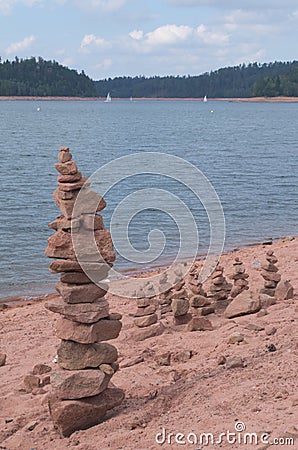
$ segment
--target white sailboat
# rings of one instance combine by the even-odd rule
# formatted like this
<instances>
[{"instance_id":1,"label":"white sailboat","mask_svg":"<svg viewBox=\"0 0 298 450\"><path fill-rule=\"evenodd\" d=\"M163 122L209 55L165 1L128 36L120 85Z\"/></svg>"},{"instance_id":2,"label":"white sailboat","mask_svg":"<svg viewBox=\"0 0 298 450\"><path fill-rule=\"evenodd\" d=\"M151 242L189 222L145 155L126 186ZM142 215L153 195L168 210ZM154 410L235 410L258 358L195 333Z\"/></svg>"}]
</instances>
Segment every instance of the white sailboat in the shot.
<instances>
[{"instance_id":1,"label":"white sailboat","mask_svg":"<svg viewBox=\"0 0 298 450\"><path fill-rule=\"evenodd\" d=\"M207 102L207 96L205 94L203 101L203 102Z\"/></svg>"},{"instance_id":2,"label":"white sailboat","mask_svg":"<svg viewBox=\"0 0 298 450\"><path fill-rule=\"evenodd\" d=\"M111 102L112 99L109 92L108 92L105 102Z\"/></svg>"}]
</instances>

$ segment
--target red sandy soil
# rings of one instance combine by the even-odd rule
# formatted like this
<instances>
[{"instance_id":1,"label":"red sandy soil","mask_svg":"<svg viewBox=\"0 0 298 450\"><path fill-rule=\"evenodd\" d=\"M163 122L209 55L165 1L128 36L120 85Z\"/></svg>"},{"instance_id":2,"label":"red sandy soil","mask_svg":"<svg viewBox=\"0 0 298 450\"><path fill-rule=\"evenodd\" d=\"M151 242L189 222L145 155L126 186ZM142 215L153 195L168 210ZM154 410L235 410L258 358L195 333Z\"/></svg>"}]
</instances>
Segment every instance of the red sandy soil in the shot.
<instances>
[{"instance_id":1,"label":"red sandy soil","mask_svg":"<svg viewBox=\"0 0 298 450\"><path fill-rule=\"evenodd\" d=\"M44 308L44 301L19 303L1 311L0 340L0 351L7 354L6 365L0 368L0 449L15 450L63 450L67 449L88 450L112 450L195 449L252 449L265 450L270 446L260 441L262 433L271 433L269 441L278 438L297 440L293 445L274 445L275 449L298 448L298 419L297 362L298 354L297 293L292 300L280 302L268 309L268 314L260 318L255 314L228 320L221 315L213 314L208 316L214 327L214 331L188 332L183 328L174 327L170 318L163 320L166 330L163 335L140 342L135 342L132 337L132 318L128 315L135 310L134 301L110 296L111 311L123 313L123 328L118 339L113 342L119 350L120 369L113 378L113 383L125 390L126 398L121 406L109 413L104 422L88 430L76 432L68 438L61 438L55 430L49 416L45 394L34 395L25 393L22 380L38 362L53 365L58 339L52 335L55 316ZM278 266L283 279L289 279L298 293L298 238L291 241L287 239L276 242L270 246L260 245L242 249L222 256L221 261L226 275L230 273L235 256L239 256L245 265L251 287L254 291L264 285L256 261L263 261L266 250L273 249L279 261ZM245 423L247 433L257 433L258 444L230 444L223 438L222 444L196 445L189 443L178 445L173 437L162 445L156 442L156 435L164 428L167 433L195 433L199 437L201 433L213 433L215 440L228 430L235 433L235 422ZM221 354L227 357L240 356L244 359L244 368L227 369L217 363ZM228 344L228 338L235 332L244 334L244 341L239 344ZM166 352L171 352L171 365L161 365L162 357ZM266 330L257 331L246 328L249 324L258 325ZM269 352L267 347L270 343L276 346L276 352ZM273 336L266 333L273 325L277 331Z\"/></svg>"},{"instance_id":2,"label":"red sandy soil","mask_svg":"<svg viewBox=\"0 0 298 450\"><path fill-rule=\"evenodd\" d=\"M86 101L90 100L103 101L106 99L105 98L93 97L89 97L85 98L81 97L47 97L17 96L0 96L0 101L7 100L13 101L20 100L26 101L30 100L43 101L58 101L56 100L65 101ZM244 102L272 102L276 103L281 102L293 103L298 102L298 97L290 97L281 96L277 97L263 97L241 98L210 98L210 100L215 101ZM196 101L202 101L202 98L134 98L133 101L174 101L183 101L187 100ZM113 102L115 100L128 100L130 99L118 98L113 98Z\"/></svg>"}]
</instances>

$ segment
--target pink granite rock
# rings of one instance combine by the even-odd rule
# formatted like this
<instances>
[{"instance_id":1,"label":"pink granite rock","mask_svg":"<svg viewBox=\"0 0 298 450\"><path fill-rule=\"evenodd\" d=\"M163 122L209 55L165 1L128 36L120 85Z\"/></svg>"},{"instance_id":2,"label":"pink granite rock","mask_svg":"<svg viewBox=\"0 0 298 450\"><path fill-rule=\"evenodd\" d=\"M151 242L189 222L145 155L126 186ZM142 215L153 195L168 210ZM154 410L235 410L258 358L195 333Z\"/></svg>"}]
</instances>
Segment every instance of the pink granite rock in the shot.
<instances>
[{"instance_id":1,"label":"pink granite rock","mask_svg":"<svg viewBox=\"0 0 298 450\"><path fill-rule=\"evenodd\" d=\"M122 325L119 320L109 320L103 319L93 324L89 325L77 322L72 321L64 318L59 318L56 323L56 336L64 340L69 340L80 343L84 344L88 344L106 341L117 338L120 332Z\"/></svg>"},{"instance_id":2,"label":"pink granite rock","mask_svg":"<svg viewBox=\"0 0 298 450\"><path fill-rule=\"evenodd\" d=\"M83 430L100 423L108 410L112 409L121 404L124 398L124 394L122 390L114 388L108 388L102 393L96 396L80 400L70 400L62 401L53 395L49 399L49 406L51 417L55 426L63 437L67 437L77 430Z\"/></svg>"},{"instance_id":3,"label":"pink granite rock","mask_svg":"<svg viewBox=\"0 0 298 450\"><path fill-rule=\"evenodd\" d=\"M76 370L88 368L94 368L98 367L102 364L111 364L117 361L118 354L116 348L110 344L106 343L88 344L82 344L71 341L62 341L59 346L57 351L59 367L69 370Z\"/></svg>"},{"instance_id":4,"label":"pink granite rock","mask_svg":"<svg viewBox=\"0 0 298 450\"><path fill-rule=\"evenodd\" d=\"M134 340L137 341L142 341L152 337L158 336L162 334L165 328L161 321L156 323L149 327L142 328L138 331L134 331Z\"/></svg>"},{"instance_id":5,"label":"pink granite rock","mask_svg":"<svg viewBox=\"0 0 298 450\"><path fill-rule=\"evenodd\" d=\"M187 313L189 309L189 302L187 299L175 298L172 301L172 310L175 317L180 316L187 314Z\"/></svg>"},{"instance_id":6,"label":"pink granite rock","mask_svg":"<svg viewBox=\"0 0 298 450\"><path fill-rule=\"evenodd\" d=\"M64 302L58 301L53 301L45 303L45 307L52 312L57 313L70 320L78 322L83 323L89 324L94 323L101 319L109 316L109 305L107 300L103 299L97 300L93 303L86 303L68 304Z\"/></svg>"},{"instance_id":7,"label":"pink granite rock","mask_svg":"<svg viewBox=\"0 0 298 450\"><path fill-rule=\"evenodd\" d=\"M135 317L143 317L145 316L154 314L156 311L156 306L154 305L150 305L146 307L138 307L136 312L132 315Z\"/></svg>"},{"instance_id":8,"label":"pink granite rock","mask_svg":"<svg viewBox=\"0 0 298 450\"><path fill-rule=\"evenodd\" d=\"M108 286L103 284L101 288L95 284L91 283L82 285L70 284L59 282L55 284L56 289L66 303L72 303L70 304L79 303L92 303L105 295L108 289Z\"/></svg>"},{"instance_id":9,"label":"pink granite rock","mask_svg":"<svg viewBox=\"0 0 298 450\"><path fill-rule=\"evenodd\" d=\"M59 260L52 261L50 265L50 270L52 273L75 272L80 273L84 272L79 262L70 260L58 259ZM92 275L93 281L95 277L97 281L99 281L106 278L111 267L110 265L102 263L85 263L84 266L88 271L88 274Z\"/></svg>"},{"instance_id":10,"label":"pink granite rock","mask_svg":"<svg viewBox=\"0 0 298 450\"><path fill-rule=\"evenodd\" d=\"M250 291L244 291L238 295L227 307L224 314L228 318L232 318L244 315L256 313L261 309L261 305L259 299L255 298L253 293Z\"/></svg>"},{"instance_id":11,"label":"pink granite rock","mask_svg":"<svg viewBox=\"0 0 298 450\"><path fill-rule=\"evenodd\" d=\"M201 317L193 317L191 321L189 323L187 327L187 330L190 331L212 331L213 329L212 323L208 319Z\"/></svg>"},{"instance_id":12,"label":"pink granite rock","mask_svg":"<svg viewBox=\"0 0 298 450\"><path fill-rule=\"evenodd\" d=\"M261 273L262 277L266 280L268 281L272 281L279 282L281 279L281 275L279 273L262 270Z\"/></svg>"},{"instance_id":13,"label":"pink granite rock","mask_svg":"<svg viewBox=\"0 0 298 450\"><path fill-rule=\"evenodd\" d=\"M56 258L76 260L78 255L82 261L98 261L103 260L112 263L115 259L115 255L109 230L99 230L94 232L94 237L96 245L93 243L93 239L88 239L87 243L84 234L80 233L73 235L71 233L59 230L48 239L48 246L45 251L46 256L50 258ZM76 252L74 249L72 241L74 239Z\"/></svg>"},{"instance_id":14,"label":"pink granite rock","mask_svg":"<svg viewBox=\"0 0 298 450\"><path fill-rule=\"evenodd\" d=\"M267 261L267 262L262 263L261 268L269 272L278 272L278 268L273 264Z\"/></svg>"},{"instance_id":15,"label":"pink granite rock","mask_svg":"<svg viewBox=\"0 0 298 450\"><path fill-rule=\"evenodd\" d=\"M275 291L275 296L277 300L281 301L285 300L292 299L294 295L294 291L293 287L289 281L287 280L283 281L283 280L278 283L278 284Z\"/></svg>"},{"instance_id":16,"label":"pink granite rock","mask_svg":"<svg viewBox=\"0 0 298 450\"><path fill-rule=\"evenodd\" d=\"M78 172L72 175L59 175L58 178L58 182L63 183L67 183L80 181L82 178L82 174L79 170ZM61 192L63 192L62 190Z\"/></svg>"},{"instance_id":17,"label":"pink granite rock","mask_svg":"<svg viewBox=\"0 0 298 450\"><path fill-rule=\"evenodd\" d=\"M72 160L71 160L64 163L56 163L55 166L56 169L60 174L65 175L69 175L76 174L78 170L76 163Z\"/></svg>"},{"instance_id":18,"label":"pink granite rock","mask_svg":"<svg viewBox=\"0 0 298 450\"><path fill-rule=\"evenodd\" d=\"M72 244L72 238L70 233L62 231L63 230L58 230L55 234L48 238L48 246L45 251L46 256L50 258L61 258L65 259L76 260L76 256Z\"/></svg>"},{"instance_id":19,"label":"pink granite rock","mask_svg":"<svg viewBox=\"0 0 298 450\"><path fill-rule=\"evenodd\" d=\"M190 305L195 308L208 306L209 304L210 306L211 302L208 298L201 295L197 295L190 298Z\"/></svg>"},{"instance_id":20,"label":"pink granite rock","mask_svg":"<svg viewBox=\"0 0 298 450\"><path fill-rule=\"evenodd\" d=\"M84 273L74 272L66 272L61 274L60 281L64 283L71 284L80 284L78 285L84 284L88 284L92 282L88 276Z\"/></svg>"},{"instance_id":21,"label":"pink granite rock","mask_svg":"<svg viewBox=\"0 0 298 450\"><path fill-rule=\"evenodd\" d=\"M156 323L158 319L156 313L142 317L139 317L134 319L134 323L137 327L144 328L142 327L147 327Z\"/></svg>"},{"instance_id":22,"label":"pink granite rock","mask_svg":"<svg viewBox=\"0 0 298 450\"><path fill-rule=\"evenodd\" d=\"M68 151L69 152L61 151L60 151L58 155L58 159L60 163L65 163L71 160L72 160L72 154Z\"/></svg>"},{"instance_id":23,"label":"pink granite rock","mask_svg":"<svg viewBox=\"0 0 298 450\"><path fill-rule=\"evenodd\" d=\"M65 215L66 219L71 219L72 217L73 208L76 200L75 199L67 200L63 200L58 197L58 190L55 190L53 194L53 197L56 205L60 210L64 217Z\"/></svg>"},{"instance_id":24,"label":"pink granite rock","mask_svg":"<svg viewBox=\"0 0 298 450\"><path fill-rule=\"evenodd\" d=\"M107 387L111 377L99 369L90 369L70 371L57 368L51 373L51 384L54 395L61 399L66 399L70 400L75 399L79 399L87 397L91 397L99 394L104 391Z\"/></svg>"},{"instance_id":25,"label":"pink granite rock","mask_svg":"<svg viewBox=\"0 0 298 450\"><path fill-rule=\"evenodd\" d=\"M79 181L70 183L64 183L58 182L58 189L64 191L74 191L79 189L90 184L87 178L83 178Z\"/></svg>"},{"instance_id":26,"label":"pink granite rock","mask_svg":"<svg viewBox=\"0 0 298 450\"><path fill-rule=\"evenodd\" d=\"M48 227L57 231L57 230L70 231L72 226L72 222L71 220L66 218L62 215L60 215L53 221L49 224L48 223Z\"/></svg>"}]
</instances>

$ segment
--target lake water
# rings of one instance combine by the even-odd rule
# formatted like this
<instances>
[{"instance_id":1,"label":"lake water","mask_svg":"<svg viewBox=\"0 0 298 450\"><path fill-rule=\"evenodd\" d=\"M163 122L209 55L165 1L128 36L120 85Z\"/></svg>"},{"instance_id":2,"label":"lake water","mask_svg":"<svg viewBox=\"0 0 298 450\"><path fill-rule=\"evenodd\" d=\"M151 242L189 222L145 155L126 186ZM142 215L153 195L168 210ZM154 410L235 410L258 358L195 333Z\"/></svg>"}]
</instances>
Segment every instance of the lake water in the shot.
<instances>
[{"instance_id":1,"label":"lake water","mask_svg":"<svg viewBox=\"0 0 298 450\"><path fill-rule=\"evenodd\" d=\"M51 195L57 184L54 166L60 145L69 146L80 169L86 177L104 164L118 157L139 152L161 152L182 157L199 168L214 186L224 209L226 224L226 249L288 235L297 235L298 138L298 103L250 103L179 101L113 101L108 104L96 101L0 101L0 155L1 159L0 194L1 215L0 230L0 297L53 291L55 278L48 270L49 260L43 255L47 239L52 233L46 225L59 214ZM145 175L126 180L113 188L106 196L108 207L102 212L107 227L114 209L128 193L146 187L158 187L171 191L185 202L191 210L200 228L200 254L204 253L208 247L209 231L206 213L197 203L191 192L182 185L155 175ZM148 232L157 225L167 235L165 250L158 263L166 263L176 251L179 235L174 221L164 213L150 210L136 216L129 227L131 243L138 249L146 249ZM117 266L124 270L135 267L119 256ZM158 171L158 158L155 165Z\"/></svg>"}]
</instances>

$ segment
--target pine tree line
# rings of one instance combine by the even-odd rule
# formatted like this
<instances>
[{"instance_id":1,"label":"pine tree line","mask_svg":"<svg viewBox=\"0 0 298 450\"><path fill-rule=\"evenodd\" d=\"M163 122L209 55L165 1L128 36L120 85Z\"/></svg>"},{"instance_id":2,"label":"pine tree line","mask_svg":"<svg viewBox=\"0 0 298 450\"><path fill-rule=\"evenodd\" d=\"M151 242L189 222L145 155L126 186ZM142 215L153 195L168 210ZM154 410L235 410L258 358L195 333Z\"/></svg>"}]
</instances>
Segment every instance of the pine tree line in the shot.
<instances>
[{"instance_id":1,"label":"pine tree line","mask_svg":"<svg viewBox=\"0 0 298 450\"><path fill-rule=\"evenodd\" d=\"M132 97L159 98L201 98L206 95L210 98L221 98L265 96L271 97L278 96L298 96L298 61L288 62L278 62L261 64L255 63L223 68L196 76L161 76L148 77L142 76L109 78L104 80L94 81L86 75L83 70L80 74L75 70L71 70L55 61L45 61L42 57L25 59L16 58L12 61L7 60L2 62L0 56L0 96L44 96L105 97L109 91L113 97L126 98Z\"/></svg>"},{"instance_id":2,"label":"pine tree line","mask_svg":"<svg viewBox=\"0 0 298 450\"><path fill-rule=\"evenodd\" d=\"M97 91L94 82L83 72L79 74L75 71L61 65L54 61L46 61L39 57L38 58L32 57L29 59L20 59L16 57L13 61L6 60L2 63L0 57L0 96L69 96L90 97L97 96Z\"/></svg>"},{"instance_id":3,"label":"pine tree line","mask_svg":"<svg viewBox=\"0 0 298 450\"><path fill-rule=\"evenodd\" d=\"M210 98L227 98L238 97L243 98L257 96L277 96L281 95L290 96L298 96L298 82L297 78L298 62L295 61L291 62L278 62L261 64L253 63L247 65L243 64L238 66L224 68L197 76L173 76L159 77L160 76L149 77L140 76L134 77L119 77L96 81L99 96L104 97L109 91L113 97L125 98L134 97L159 98L201 98L206 95Z\"/></svg>"}]
</instances>

